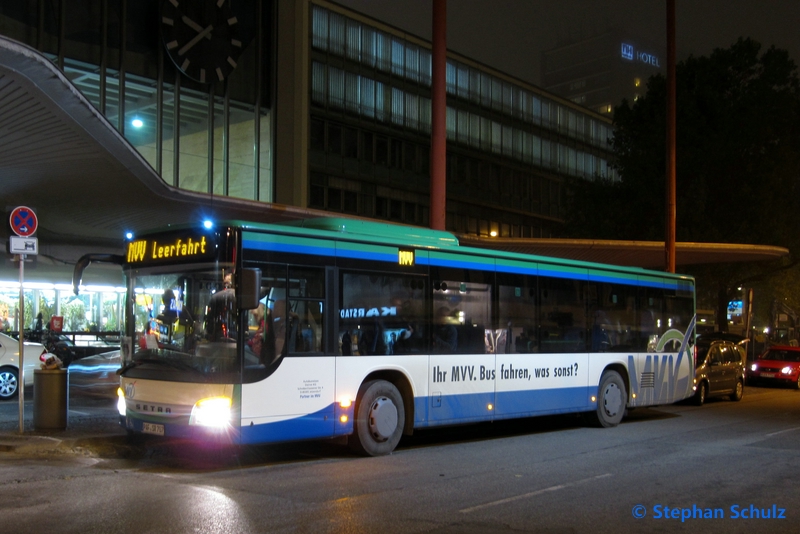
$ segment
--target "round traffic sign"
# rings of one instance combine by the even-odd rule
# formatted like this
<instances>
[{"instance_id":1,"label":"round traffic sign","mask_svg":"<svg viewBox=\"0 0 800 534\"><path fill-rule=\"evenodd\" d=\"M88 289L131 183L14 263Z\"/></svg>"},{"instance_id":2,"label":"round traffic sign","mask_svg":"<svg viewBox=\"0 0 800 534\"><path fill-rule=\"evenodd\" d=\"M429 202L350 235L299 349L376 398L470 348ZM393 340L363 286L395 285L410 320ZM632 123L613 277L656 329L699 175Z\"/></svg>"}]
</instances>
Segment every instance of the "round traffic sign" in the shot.
<instances>
[{"instance_id":1,"label":"round traffic sign","mask_svg":"<svg viewBox=\"0 0 800 534\"><path fill-rule=\"evenodd\" d=\"M38 225L38 219L35 213L30 208L23 206L19 206L12 211L10 217L10 224L12 231L20 237L30 237L36 232Z\"/></svg>"}]
</instances>

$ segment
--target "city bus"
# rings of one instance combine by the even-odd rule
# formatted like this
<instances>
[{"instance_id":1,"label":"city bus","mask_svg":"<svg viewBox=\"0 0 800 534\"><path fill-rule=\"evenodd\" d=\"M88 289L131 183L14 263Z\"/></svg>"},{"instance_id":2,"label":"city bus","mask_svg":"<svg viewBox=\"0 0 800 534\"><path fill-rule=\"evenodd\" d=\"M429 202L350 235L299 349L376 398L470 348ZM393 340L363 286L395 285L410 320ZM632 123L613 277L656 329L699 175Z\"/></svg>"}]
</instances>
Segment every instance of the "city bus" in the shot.
<instances>
[{"instance_id":1,"label":"city bus","mask_svg":"<svg viewBox=\"0 0 800 534\"><path fill-rule=\"evenodd\" d=\"M693 278L675 274L461 246L453 233L363 220L319 218L278 224L234 221L178 226L134 236L118 258L127 277L126 318L122 342L118 407L121 424L128 432L237 444L253 444L342 437L358 453L375 456L393 452L401 438L417 429L554 414L583 413L593 426L615 427L629 408L672 403L691 396L694 376L695 295ZM83 268L98 257L85 256L76 266L75 280L79 282Z\"/></svg>"}]
</instances>

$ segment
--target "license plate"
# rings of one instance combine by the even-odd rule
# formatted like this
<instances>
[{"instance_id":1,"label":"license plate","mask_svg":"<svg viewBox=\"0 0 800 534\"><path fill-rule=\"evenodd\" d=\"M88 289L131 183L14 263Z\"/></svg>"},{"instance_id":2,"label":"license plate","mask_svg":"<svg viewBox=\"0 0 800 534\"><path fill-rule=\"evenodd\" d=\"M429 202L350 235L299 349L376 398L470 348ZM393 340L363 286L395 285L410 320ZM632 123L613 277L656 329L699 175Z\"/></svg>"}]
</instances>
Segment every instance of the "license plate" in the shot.
<instances>
[{"instance_id":1,"label":"license plate","mask_svg":"<svg viewBox=\"0 0 800 534\"><path fill-rule=\"evenodd\" d=\"M163 436L164 434L164 425L159 424L143 423L143 432L146 433L158 435Z\"/></svg>"},{"instance_id":2,"label":"license plate","mask_svg":"<svg viewBox=\"0 0 800 534\"><path fill-rule=\"evenodd\" d=\"M762 373L761 372L760 377L765 378L773 378L775 377L775 373Z\"/></svg>"}]
</instances>

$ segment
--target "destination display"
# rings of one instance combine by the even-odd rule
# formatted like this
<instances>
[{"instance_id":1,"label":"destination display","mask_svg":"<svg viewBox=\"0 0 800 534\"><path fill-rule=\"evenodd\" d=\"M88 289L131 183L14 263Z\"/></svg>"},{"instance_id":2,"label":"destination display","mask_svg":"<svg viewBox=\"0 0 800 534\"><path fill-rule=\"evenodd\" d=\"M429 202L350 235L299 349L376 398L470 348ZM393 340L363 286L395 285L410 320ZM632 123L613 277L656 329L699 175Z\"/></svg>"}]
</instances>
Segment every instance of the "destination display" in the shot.
<instances>
[{"instance_id":1,"label":"destination display","mask_svg":"<svg viewBox=\"0 0 800 534\"><path fill-rule=\"evenodd\" d=\"M215 236L203 234L197 231L184 232L156 235L130 241L127 246L126 257L127 263L135 265L147 265L163 263L173 263L177 261L215 259L217 247L216 248Z\"/></svg>"}]
</instances>

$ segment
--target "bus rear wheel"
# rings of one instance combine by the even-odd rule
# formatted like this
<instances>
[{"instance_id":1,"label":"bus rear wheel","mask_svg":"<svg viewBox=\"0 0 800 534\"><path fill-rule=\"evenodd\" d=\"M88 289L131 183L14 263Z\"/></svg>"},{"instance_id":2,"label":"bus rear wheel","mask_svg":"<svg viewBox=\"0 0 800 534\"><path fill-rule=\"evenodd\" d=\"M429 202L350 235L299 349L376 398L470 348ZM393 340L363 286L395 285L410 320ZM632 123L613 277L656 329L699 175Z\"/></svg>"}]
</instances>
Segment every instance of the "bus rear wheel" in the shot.
<instances>
[{"instance_id":1,"label":"bus rear wheel","mask_svg":"<svg viewBox=\"0 0 800 534\"><path fill-rule=\"evenodd\" d=\"M621 421L625 413L627 404L627 393L625 384L621 376L615 371L606 371L602 376L598 387L597 408L594 412L589 412L588 416L589 422L595 426L607 428L617 426Z\"/></svg>"},{"instance_id":2,"label":"bus rear wheel","mask_svg":"<svg viewBox=\"0 0 800 534\"><path fill-rule=\"evenodd\" d=\"M405 423L405 417L403 399L396 387L390 382L382 380L375 380L364 383L359 392L356 408L354 423L354 432L349 439L350 448L356 453L371 456L378 456L390 454L396 447L400 441Z\"/></svg>"}]
</instances>

